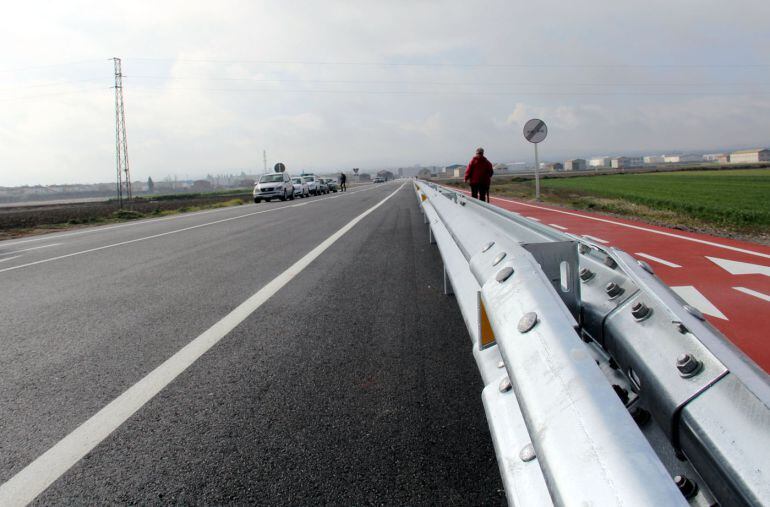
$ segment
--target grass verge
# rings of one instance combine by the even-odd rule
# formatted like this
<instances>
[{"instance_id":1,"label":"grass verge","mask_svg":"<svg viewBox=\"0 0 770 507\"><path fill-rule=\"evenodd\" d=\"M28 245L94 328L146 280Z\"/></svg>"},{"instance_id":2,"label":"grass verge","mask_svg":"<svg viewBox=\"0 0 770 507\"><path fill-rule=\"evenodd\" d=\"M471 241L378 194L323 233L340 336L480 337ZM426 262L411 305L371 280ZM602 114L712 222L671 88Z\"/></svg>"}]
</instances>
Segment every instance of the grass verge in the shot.
<instances>
[{"instance_id":1,"label":"grass verge","mask_svg":"<svg viewBox=\"0 0 770 507\"><path fill-rule=\"evenodd\" d=\"M98 214L72 218L67 218L66 210L59 213L60 219L27 227L16 227L0 228L0 240L69 229L83 226L107 224L124 222L147 218L160 217L217 208L245 205L246 200L241 198L234 198L228 200L201 204L200 199L195 199L196 205L185 205L183 201L178 202L178 206L169 208L169 202L147 210L149 203L144 204L145 211L133 209L122 209L116 210L112 207L107 207Z\"/></svg>"},{"instance_id":2,"label":"grass verge","mask_svg":"<svg viewBox=\"0 0 770 507\"><path fill-rule=\"evenodd\" d=\"M541 183L541 196L543 201L578 209L597 211L683 230L690 230L770 244L770 169L721 171L696 171L661 173L623 174L566 178L542 178ZM534 183L530 178L495 178L491 190L492 194L521 199L531 199L534 193ZM465 185L456 181L459 187Z\"/></svg>"}]
</instances>

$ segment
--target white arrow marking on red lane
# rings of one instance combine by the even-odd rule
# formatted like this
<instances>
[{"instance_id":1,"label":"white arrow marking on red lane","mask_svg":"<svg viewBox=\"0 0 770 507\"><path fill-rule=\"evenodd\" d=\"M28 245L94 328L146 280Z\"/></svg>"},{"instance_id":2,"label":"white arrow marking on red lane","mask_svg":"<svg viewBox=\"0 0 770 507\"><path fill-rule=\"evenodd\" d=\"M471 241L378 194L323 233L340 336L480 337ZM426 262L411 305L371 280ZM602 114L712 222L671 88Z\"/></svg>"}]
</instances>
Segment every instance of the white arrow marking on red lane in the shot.
<instances>
[{"instance_id":1,"label":"white arrow marking on red lane","mask_svg":"<svg viewBox=\"0 0 770 507\"><path fill-rule=\"evenodd\" d=\"M767 276L770 276L770 266L766 266L757 264L736 261L712 257L705 257L731 274L735 275L754 274L759 274Z\"/></svg>"},{"instance_id":2,"label":"white arrow marking on red lane","mask_svg":"<svg viewBox=\"0 0 770 507\"><path fill-rule=\"evenodd\" d=\"M693 286L679 286L670 288L689 304L695 307L703 313L720 319L729 320L717 307Z\"/></svg>"}]
</instances>

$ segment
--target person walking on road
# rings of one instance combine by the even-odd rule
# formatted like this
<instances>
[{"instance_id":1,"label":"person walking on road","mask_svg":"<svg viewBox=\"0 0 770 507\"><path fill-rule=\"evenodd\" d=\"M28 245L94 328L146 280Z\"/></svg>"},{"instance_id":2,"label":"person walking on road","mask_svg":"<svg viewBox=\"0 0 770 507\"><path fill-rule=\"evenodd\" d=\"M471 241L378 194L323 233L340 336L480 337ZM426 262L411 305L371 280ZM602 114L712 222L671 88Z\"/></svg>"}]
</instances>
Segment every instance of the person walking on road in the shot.
<instances>
[{"instance_id":1,"label":"person walking on road","mask_svg":"<svg viewBox=\"0 0 770 507\"><path fill-rule=\"evenodd\" d=\"M341 192L342 191L346 191L346 176L344 172L341 172L339 178L339 183Z\"/></svg>"},{"instance_id":2,"label":"person walking on road","mask_svg":"<svg viewBox=\"0 0 770 507\"><path fill-rule=\"evenodd\" d=\"M471 188L472 197L484 201L489 202L489 190L492 176L494 172L492 164L484 155L484 149L480 147L476 149L476 154L472 159L468 165L465 174L465 181L469 183Z\"/></svg>"}]
</instances>

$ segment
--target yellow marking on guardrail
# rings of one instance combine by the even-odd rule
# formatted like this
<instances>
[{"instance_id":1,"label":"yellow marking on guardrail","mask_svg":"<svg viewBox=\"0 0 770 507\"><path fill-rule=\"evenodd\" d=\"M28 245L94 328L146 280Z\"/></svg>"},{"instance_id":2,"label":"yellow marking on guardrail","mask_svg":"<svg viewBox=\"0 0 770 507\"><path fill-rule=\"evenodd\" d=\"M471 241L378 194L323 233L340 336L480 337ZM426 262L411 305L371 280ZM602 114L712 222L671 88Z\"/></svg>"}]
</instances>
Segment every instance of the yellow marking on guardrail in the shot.
<instances>
[{"instance_id":1,"label":"yellow marking on guardrail","mask_svg":"<svg viewBox=\"0 0 770 507\"><path fill-rule=\"evenodd\" d=\"M495 344L496 340L493 330L486 311L481 292L477 292L479 315L479 340L480 348L483 349Z\"/></svg>"},{"instance_id":2,"label":"yellow marking on guardrail","mask_svg":"<svg viewBox=\"0 0 770 507\"><path fill-rule=\"evenodd\" d=\"M421 199L423 202L427 200L427 195L423 193L421 193Z\"/></svg>"}]
</instances>

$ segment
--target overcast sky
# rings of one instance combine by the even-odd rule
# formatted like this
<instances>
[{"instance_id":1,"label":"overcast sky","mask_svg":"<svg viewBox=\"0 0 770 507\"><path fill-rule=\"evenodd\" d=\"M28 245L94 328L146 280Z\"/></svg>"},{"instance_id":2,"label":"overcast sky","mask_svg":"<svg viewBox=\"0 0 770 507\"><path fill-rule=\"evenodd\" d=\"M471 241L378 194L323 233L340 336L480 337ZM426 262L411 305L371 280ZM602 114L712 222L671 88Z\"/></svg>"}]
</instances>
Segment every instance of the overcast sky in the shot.
<instances>
[{"instance_id":1,"label":"overcast sky","mask_svg":"<svg viewBox=\"0 0 770 507\"><path fill-rule=\"evenodd\" d=\"M467 162L476 146L484 146L493 163L531 159L533 149L522 138L521 127L528 118L539 117L549 125L549 137L541 146L542 160L591 155L762 147L770 145L770 4L767 0L523 1L264 1L70 1L62 2L19 1L4 5L0 29L0 186L110 181L114 179L114 123L113 56L123 58L125 109L132 180L200 177L208 173L262 170L262 149L267 150L268 164L283 160L290 171L389 167Z\"/></svg>"}]
</instances>

